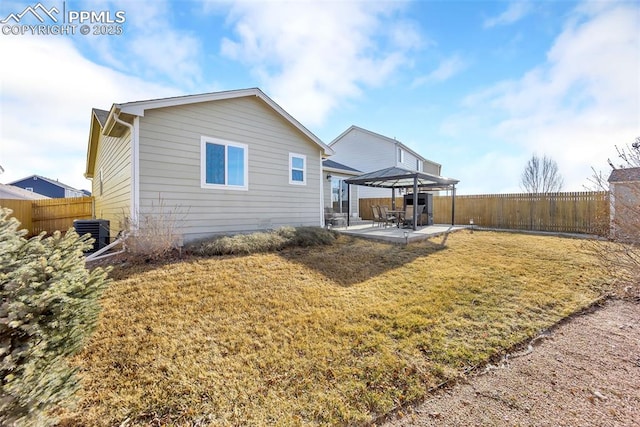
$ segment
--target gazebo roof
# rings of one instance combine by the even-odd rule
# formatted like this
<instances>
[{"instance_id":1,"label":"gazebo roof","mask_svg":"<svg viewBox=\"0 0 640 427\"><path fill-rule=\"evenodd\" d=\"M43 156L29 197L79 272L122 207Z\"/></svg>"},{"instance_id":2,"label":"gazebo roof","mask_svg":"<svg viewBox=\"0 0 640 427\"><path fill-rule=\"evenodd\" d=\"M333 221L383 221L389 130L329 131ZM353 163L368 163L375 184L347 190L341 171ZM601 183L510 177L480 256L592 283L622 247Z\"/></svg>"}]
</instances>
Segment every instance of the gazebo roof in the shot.
<instances>
[{"instance_id":1,"label":"gazebo roof","mask_svg":"<svg viewBox=\"0 0 640 427\"><path fill-rule=\"evenodd\" d=\"M358 185L383 188L413 188L416 178L418 187L433 190L444 190L449 189L459 183L459 180L444 177L423 172L413 171L398 167L390 167L361 175L345 180L345 182L351 185Z\"/></svg>"}]
</instances>

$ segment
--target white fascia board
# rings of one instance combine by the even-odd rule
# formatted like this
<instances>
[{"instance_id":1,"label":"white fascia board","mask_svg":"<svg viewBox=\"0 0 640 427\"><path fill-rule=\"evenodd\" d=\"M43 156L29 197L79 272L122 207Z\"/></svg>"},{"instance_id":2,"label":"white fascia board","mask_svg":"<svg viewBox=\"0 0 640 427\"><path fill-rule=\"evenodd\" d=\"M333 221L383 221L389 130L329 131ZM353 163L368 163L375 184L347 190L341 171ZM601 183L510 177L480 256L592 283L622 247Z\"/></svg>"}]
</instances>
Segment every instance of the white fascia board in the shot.
<instances>
[{"instance_id":1,"label":"white fascia board","mask_svg":"<svg viewBox=\"0 0 640 427\"><path fill-rule=\"evenodd\" d=\"M257 89L253 88L251 89L246 89L209 93L193 95L189 95L165 98L132 102L120 104L116 104L121 110L124 113L130 114L142 117L146 109L153 109L192 104L196 103L237 98L248 96L258 96Z\"/></svg>"},{"instance_id":2,"label":"white fascia board","mask_svg":"<svg viewBox=\"0 0 640 427\"><path fill-rule=\"evenodd\" d=\"M255 96L259 98L315 143L322 148L324 155L329 156L336 153L329 146L324 143L316 136L258 88L252 88L248 89L243 89L219 92L174 97L151 100L133 102L121 104L113 104L123 113L143 117L146 110L184 105L221 100L232 99L251 96Z\"/></svg>"}]
</instances>

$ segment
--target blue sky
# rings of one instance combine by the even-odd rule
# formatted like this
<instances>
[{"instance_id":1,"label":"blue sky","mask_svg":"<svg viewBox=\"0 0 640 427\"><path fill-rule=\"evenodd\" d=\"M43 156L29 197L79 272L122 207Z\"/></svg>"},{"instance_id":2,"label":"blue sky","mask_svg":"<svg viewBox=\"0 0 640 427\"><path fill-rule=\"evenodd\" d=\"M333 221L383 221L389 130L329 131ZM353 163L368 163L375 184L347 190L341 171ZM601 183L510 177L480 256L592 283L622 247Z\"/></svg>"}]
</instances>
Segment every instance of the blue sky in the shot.
<instances>
[{"instance_id":1,"label":"blue sky","mask_svg":"<svg viewBox=\"0 0 640 427\"><path fill-rule=\"evenodd\" d=\"M0 182L8 182L36 173L81 188L91 188L84 175L91 107L109 109L112 103L258 86L327 144L352 124L397 139L442 166L443 175L460 179L460 194L519 192L521 171L532 154L547 155L557 160L567 191L583 191L594 168L608 172L607 157L616 162L615 145L624 146L640 135L640 6L637 2L613 1L420 1L240 2L218 1L41 1L43 7L69 11L126 12L121 35L17 35L0 33L0 50L4 59L0 72L0 164L4 169ZM0 1L0 21L38 2ZM26 16L19 24L37 24L33 17Z\"/></svg>"}]
</instances>

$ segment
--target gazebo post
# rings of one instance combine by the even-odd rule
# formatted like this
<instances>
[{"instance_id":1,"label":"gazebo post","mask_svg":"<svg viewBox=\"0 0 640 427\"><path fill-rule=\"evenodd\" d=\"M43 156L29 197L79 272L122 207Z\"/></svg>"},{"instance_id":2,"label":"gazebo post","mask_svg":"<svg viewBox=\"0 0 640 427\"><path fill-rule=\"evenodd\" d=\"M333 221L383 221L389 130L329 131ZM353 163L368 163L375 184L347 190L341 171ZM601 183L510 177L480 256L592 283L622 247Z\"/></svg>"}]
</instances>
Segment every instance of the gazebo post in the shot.
<instances>
[{"instance_id":1,"label":"gazebo post","mask_svg":"<svg viewBox=\"0 0 640 427\"><path fill-rule=\"evenodd\" d=\"M351 215L350 208L350 185L351 184L347 183L347 229L350 225L350 219Z\"/></svg>"},{"instance_id":2,"label":"gazebo post","mask_svg":"<svg viewBox=\"0 0 640 427\"><path fill-rule=\"evenodd\" d=\"M455 200L456 190L455 185L453 185L452 190L452 214L451 225L454 226L455 224Z\"/></svg>"},{"instance_id":3,"label":"gazebo post","mask_svg":"<svg viewBox=\"0 0 640 427\"><path fill-rule=\"evenodd\" d=\"M417 182L418 184L418 179L417 175L414 176L413 189L413 231L417 230L417 222L418 214L417 210L418 206L418 187Z\"/></svg>"},{"instance_id":4,"label":"gazebo post","mask_svg":"<svg viewBox=\"0 0 640 427\"><path fill-rule=\"evenodd\" d=\"M392 193L392 210L396 210L395 193L395 187L391 187Z\"/></svg>"}]
</instances>

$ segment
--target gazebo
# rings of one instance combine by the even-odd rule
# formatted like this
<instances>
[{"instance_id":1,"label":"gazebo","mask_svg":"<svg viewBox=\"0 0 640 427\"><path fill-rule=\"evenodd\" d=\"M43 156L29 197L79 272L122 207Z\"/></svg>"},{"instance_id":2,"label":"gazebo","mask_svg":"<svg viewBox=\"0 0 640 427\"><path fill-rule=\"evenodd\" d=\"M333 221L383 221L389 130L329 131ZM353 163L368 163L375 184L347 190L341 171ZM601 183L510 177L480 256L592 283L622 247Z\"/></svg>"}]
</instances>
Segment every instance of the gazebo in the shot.
<instances>
[{"instance_id":1,"label":"gazebo","mask_svg":"<svg viewBox=\"0 0 640 427\"><path fill-rule=\"evenodd\" d=\"M413 171L398 167L390 167L383 169L368 173L344 180L347 185L358 185L381 188L387 188L391 189L392 201L395 201L395 189L413 189L413 194L417 195L419 190L435 191L452 190L452 225L454 225L455 211L455 185L459 183L459 180L453 179L418 171ZM413 209L413 229L416 230L417 219L418 215L417 209ZM352 213L348 212L347 221L347 226Z\"/></svg>"}]
</instances>

